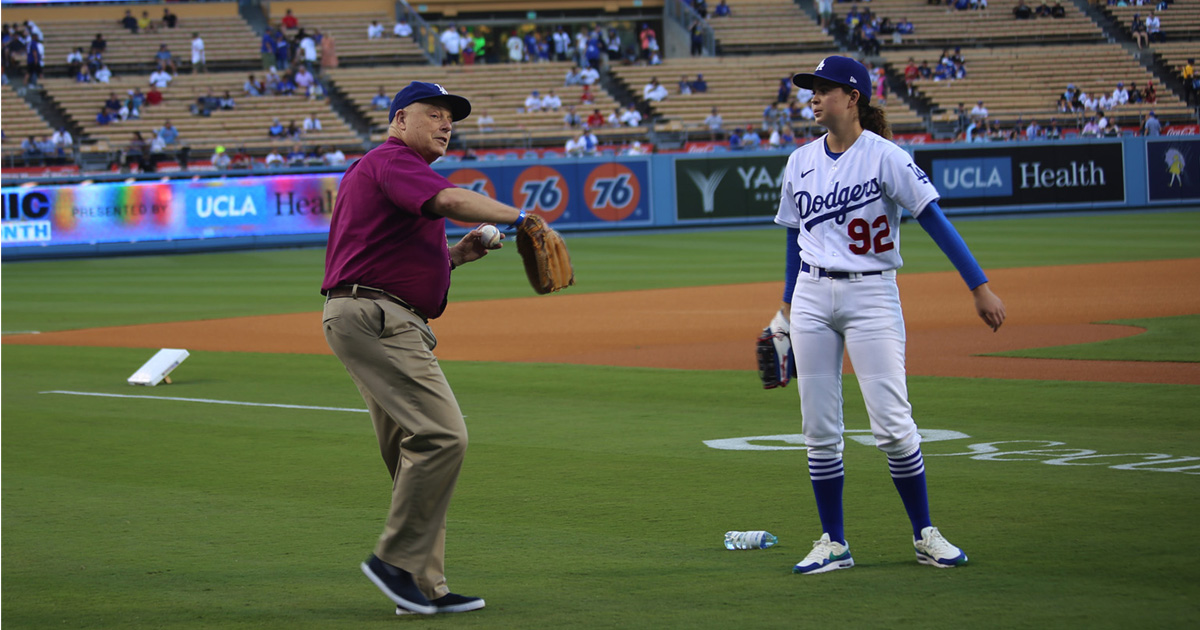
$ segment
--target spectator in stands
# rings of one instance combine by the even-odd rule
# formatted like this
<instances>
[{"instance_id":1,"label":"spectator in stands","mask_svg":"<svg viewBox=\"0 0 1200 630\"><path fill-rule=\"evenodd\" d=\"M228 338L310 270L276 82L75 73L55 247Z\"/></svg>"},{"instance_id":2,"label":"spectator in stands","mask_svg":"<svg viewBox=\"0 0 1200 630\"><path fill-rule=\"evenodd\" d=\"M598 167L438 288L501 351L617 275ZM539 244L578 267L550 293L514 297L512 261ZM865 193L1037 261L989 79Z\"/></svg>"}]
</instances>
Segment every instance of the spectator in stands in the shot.
<instances>
[{"instance_id":1,"label":"spectator in stands","mask_svg":"<svg viewBox=\"0 0 1200 630\"><path fill-rule=\"evenodd\" d=\"M770 102L765 108L762 113L762 129L765 131L773 127L778 117L777 107L779 104L775 102Z\"/></svg>"},{"instance_id":2,"label":"spectator in stands","mask_svg":"<svg viewBox=\"0 0 1200 630\"><path fill-rule=\"evenodd\" d=\"M762 143L761 137L757 132L753 125L747 125L745 132L742 135L742 145L745 150L759 149Z\"/></svg>"},{"instance_id":3,"label":"spectator in stands","mask_svg":"<svg viewBox=\"0 0 1200 630\"><path fill-rule=\"evenodd\" d=\"M260 80L256 79L254 74L249 74L247 79L243 85L243 92L245 95L253 97L262 96L266 94L266 85Z\"/></svg>"},{"instance_id":4,"label":"spectator in stands","mask_svg":"<svg viewBox=\"0 0 1200 630\"><path fill-rule=\"evenodd\" d=\"M234 98L227 89L219 100L219 108L222 110L234 110L236 107L236 103Z\"/></svg>"},{"instance_id":5,"label":"spectator in stands","mask_svg":"<svg viewBox=\"0 0 1200 630\"><path fill-rule=\"evenodd\" d=\"M402 17L396 23L393 28L393 33L396 38L409 39L413 38L413 28L408 22L406 17Z\"/></svg>"},{"instance_id":6,"label":"spectator in stands","mask_svg":"<svg viewBox=\"0 0 1200 630\"><path fill-rule=\"evenodd\" d=\"M65 156L67 152L73 150L73 138L71 133L64 127L58 127L51 137L51 142L55 148L55 153L60 157Z\"/></svg>"},{"instance_id":7,"label":"spectator in stands","mask_svg":"<svg viewBox=\"0 0 1200 630\"><path fill-rule=\"evenodd\" d=\"M585 122L589 129L594 129L602 127L605 123L604 117L598 108L594 108L592 113L587 118Z\"/></svg>"},{"instance_id":8,"label":"spectator in stands","mask_svg":"<svg viewBox=\"0 0 1200 630\"><path fill-rule=\"evenodd\" d=\"M306 66L301 65L297 69L294 75L294 81L297 90L301 92L310 99L314 98L314 85L316 82L315 78Z\"/></svg>"},{"instance_id":9,"label":"spectator in stands","mask_svg":"<svg viewBox=\"0 0 1200 630\"><path fill-rule=\"evenodd\" d=\"M1066 14L1065 8L1062 6L1061 2L1056 2L1054 6L1051 9L1050 17L1057 19L1061 18L1065 18Z\"/></svg>"},{"instance_id":10,"label":"spectator in stands","mask_svg":"<svg viewBox=\"0 0 1200 630\"><path fill-rule=\"evenodd\" d=\"M1035 119L1031 121L1029 125L1025 128L1024 132L1026 140L1037 140L1042 138L1043 132L1042 128Z\"/></svg>"},{"instance_id":11,"label":"spectator in stands","mask_svg":"<svg viewBox=\"0 0 1200 630\"><path fill-rule=\"evenodd\" d=\"M582 138L584 145L584 156L590 156L595 155L599 149L599 139L589 127L585 126L582 131Z\"/></svg>"},{"instance_id":12,"label":"spectator in stands","mask_svg":"<svg viewBox=\"0 0 1200 630\"><path fill-rule=\"evenodd\" d=\"M1062 129L1058 122L1056 117L1052 117L1049 122L1045 127L1043 131L1043 134L1046 139L1060 139L1062 134Z\"/></svg>"},{"instance_id":13,"label":"spectator in stands","mask_svg":"<svg viewBox=\"0 0 1200 630\"><path fill-rule=\"evenodd\" d=\"M581 68L577 65L576 65L566 71L564 79L564 85L569 86L582 84Z\"/></svg>"},{"instance_id":14,"label":"spectator in stands","mask_svg":"<svg viewBox=\"0 0 1200 630\"><path fill-rule=\"evenodd\" d=\"M149 143L145 139L141 131L134 131L131 139L120 161L126 170L130 170L134 164L137 164L139 172L146 172L150 170L148 167L148 160L150 149Z\"/></svg>"},{"instance_id":15,"label":"spectator in stands","mask_svg":"<svg viewBox=\"0 0 1200 630\"><path fill-rule=\"evenodd\" d=\"M638 34L642 60L649 63L651 55L650 39L656 39L657 35L655 31L647 21L642 24Z\"/></svg>"},{"instance_id":16,"label":"spectator in stands","mask_svg":"<svg viewBox=\"0 0 1200 630\"><path fill-rule=\"evenodd\" d=\"M693 93L706 93L708 89L707 83L702 74L697 74L696 80L692 82L691 89Z\"/></svg>"},{"instance_id":17,"label":"spectator in stands","mask_svg":"<svg viewBox=\"0 0 1200 630\"><path fill-rule=\"evenodd\" d=\"M275 66L275 42L278 31L268 27L260 39L260 53L262 68L264 70Z\"/></svg>"},{"instance_id":18,"label":"spectator in stands","mask_svg":"<svg viewBox=\"0 0 1200 630\"><path fill-rule=\"evenodd\" d=\"M583 85L581 91L579 101L581 105L589 105L594 104L595 98L591 90L591 85Z\"/></svg>"},{"instance_id":19,"label":"spectator in stands","mask_svg":"<svg viewBox=\"0 0 1200 630\"><path fill-rule=\"evenodd\" d=\"M713 106L710 111L710 114L704 119L704 124L713 139L718 139L723 130L723 119L717 107Z\"/></svg>"},{"instance_id":20,"label":"spectator in stands","mask_svg":"<svg viewBox=\"0 0 1200 630\"><path fill-rule=\"evenodd\" d=\"M690 43L690 52L691 56L703 56L705 40L704 35L703 21L699 19L694 19L689 27ZM821 0L830 2L833 0Z\"/></svg>"},{"instance_id":21,"label":"spectator in stands","mask_svg":"<svg viewBox=\"0 0 1200 630\"><path fill-rule=\"evenodd\" d=\"M323 35L319 29L314 29L314 39L318 39L318 43L320 55L320 68L323 70L337 68L339 65L339 59L336 50L336 40L332 33Z\"/></svg>"},{"instance_id":22,"label":"spectator in stands","mask_svg":"<svg viewBox=\"0 0 1200 630\"><path fill-rule=\"evenodd\" d=\"M202 73L206 73L206 58L205 45L204 41L198 32L193 32L191 44L191 60L192 74Z\"/></svg>"},{"instance_id":23,"label":"spectator in stands","mask_svg":"<svg viewBox=\"0 0 1200 630\"><path fill-rule=\"evenodd\" d=\"M1158 10L1154 9L1146 20L1146 26L1148 34L1148 41L1153 42L1157 41L1166 43L1165 34L1161 28L1161 22L1158 16Z\"/></svg>"},{"instance_id":24,"label":"spectator in stands","mask_svg":"<svg viewBox=\"0 0 1200 630\"><path fill-rule=\"evenodd\" d=\"M489 132L494 131L495 123L494 118L489 114L487 110L482 110L476 121L479 132Z\"/></svg>"},{"instance_id":25,"label":"spectator in stands","mask_svg":"<svg viewBox=\"0 0 1200 630\"><path fill-rule=\"evenodd\" d=\"M1197 84L1200 80L1200 75L1196 75L1194 68L1195 58L1189 58L1184 66L1181 70L1181 79L1184 85L1185 93L1185 104L1191 104L1194 102L1200 102L1200 88Z\"/></svg>"},{"instance_id":26,"label":"spectator in stands","mask_svg":"<svg viewBox=\"0 0 1200 630\"><path fill-rule=\"evenodd\" d=\"M294 119L289 122L289 124L285 132L285 136L292 139L298 139L302 137L303 133L301 126L297 124Z\"/></svg>"},{"instance_id":27,"label":"spectator in stands","mask_svg":"<svg viewBox=\"0 0 1200 630\"><path fill-rule=\"evenodd\" d=\"M289 71L285 71L282 75L279 76L274 89L276 95L293 95L296 90L296 86L293 74Z\"/></svg>"},{"instance_id":28,"label":"spectator in stands","mask_svg":"<svg viewBox=\"0 0 1200 630\"><path fill-rule=\"evenodd\" d=\"M1096 117L1096 122L1099 133L1099 135L1112 135L1113 130L1108 118L1103 110L1097 110Z\"/></svg>"},{"instance_id":29,"label":"spectator in stands","mask_svg":"<svg viewBox=\"0 0 1200 630\"><path fill-rule=\"evenodd\" d=\"M164 8L163 16L161 21L166 28L171 29L175 29L178 19L177 15L170 12L169 8Z\"/></svg>"},{"instance_id":30,"label":"spectator in stands","mask_svg":"<svg viewBox=\"0 0 1200 630\"><path fill-rule=\"evenodd\" d=\"M159 62L158 67L149 77L149 84L160 89L168 87L173 78L170 72L168 72L165 66L162 62Z\"/></svg>"},{"instance_id":31,"label":"spectator in stands","mask_svg":"<svg viewBox=\"0 0 1200 630\"><path fill-rule=\"evenodd\" d=\"M191 105L190 110L193 115L210 116L211 112L219 108L220 104L220 100L213 92L212 88L208 88L206 94L197 98L195 102Z\"/></svg>"},{"instance_id":32,"label":"spectator in stands","mask_svg":"<svg viewBox=\"0 0 1200 630\"><path fill-rule=\"evenodd\" d=\"M588 67L598 72L603 63L603 55L601 43L599 38L595 33L586 40L584 57Z\"/></svg>"},{"instance_id":33,"label":"spectator in stands","mask_svg":"<svg viewBox=\"0 0 1200 630\"><path fill-rule=\"evenodd\" d=\"M96 37L91 42L91 48L88 53L97 53L104 54L108 48L108 40L99 32L97 32Z\"/></svg>"},{"instance_id":34,"label":"spectator in stands","mask_svg":"<svg viewBox=\"0 0 1200 630\"><path fill-rule=\"evenodd\" d=\"M902 17L895 27L895 32L901 36L915 34L915 25L905 17Z\"/></svg>"},{"instance_id":35,"label":"spectator in stands","mask_svg":"<svg viewBox=\"0 0 1200 630\"><path fill-rule=\"evenodd\" d=\"M1019 20L1030 19L1034 17L1032 9L1026 5L1025 0L1018 0L1018 4L1014 7L1012 11L1014 18Z\"/></svg>"},{"instance_id":36,"label":"spectator in stands","mask_svg":"<svg viewBox=\"0 0 1200 630\"><path fill-rule=\"evenodd\" d=\"M265 165L270 168L279 168L285 166L285 161L283 156L278 152L277 148L272 147L265 158Z\"/></svg>"},{"instance_id":37,"label":"spectator in stands","mask_svg":"<svg viewBox=\"0 0 1200 630\"><path fill-rule=\"evenodd\" d=\"M452 23L445 28L439 37L445 53L442 61L443 65L458 65L463 47L463 41L459 32L454 23Z\"/></svg>"},{"instance_id":38,"label":"spectator in stands","mask_svg":"<svg viewBox=\"0 0 1200 630\"><path fill-rule=\"evenodd\" d=\"M1131 22L1131 33L1133 38L1137 44L1139 50L1149 43L1147 30L1145 20L1141 18L1139 13L1134 13Z\"/></svg>"},{"instance_id":39,"label":"spectator in stands","mask_svg":"<svg viewBox=\"0 0 1200 630\"><path fill-rule=\"evenodd\" d=\"M303 133L315 132L322 131L323 128L321 123L315 113L310 113L308 117L302 122L302 129Z\"/></svg>"},{"instance_id":40,"label":"spectator in stands","mask_svg":"<svg viewBox=\"0 0 1200 630\"><path fill-rule=\"evenodd\" d=\"M622 56L621 52L622 40L619 33L616 28L610 28L603 35L603 43L604 52L610 64L616 63L620 61Z\"/></svg>"},{"instance_id":41,"label":"spectator in stands","mask_svg":"<svg viewBox=\"0 0 1200 630\"><path fill-rule=\"evenodd\" d=\"M311 73L316 66L318 59L317 45L316 41L311 34L306 33L304 29L300 29L298 36L298 50L297 55L302 63L304 68Z\"/></svg>"},{"instance_id":42,"label":"spectator in stands","mask_svg":"<svg viewBox=\"0 0 1200 630\"><path fill-rule=\"evenodd\" d=\"M115 112L102 105L95 118L96 124L101 126L110 124L114 120Z\"/></svg>"},{"instance_id":43,"label":"spectator in stands","mask_svg":"<svg viewBox=\"0 0 1200 630\"><path fill-rule=\"evenodd\" d=\"M560 97L558 97L553 89L551 89L546 96L543 97L540 105L542 110L547 111L557 111L562 107L562 103Z\"/></svg>"},{"instance_id":44,"label":"spectator in stands","mask_svg":"<svg viewBox=\"0 0 1200 630\"><path fill-rule=\"evenodd\" d=\"M1039 18L1051 17L1052 11L1046 0L1042 0L1039 6L1034 9L1035 16Z\"/></svg>"},{"instance_id":45,"label":"spectator in stands","mask_svg":"<svg viewBox=\"0 0 1200 630\"><path fill-rule=\"evenodd\" d=\"M1110 107L1116 107L1127 104L1129 101L1129 95L1124 83L1119 80L1109 99Z\"/></svg>"},{"instance_id":46,"label":"spectator in stands","mask_svg":"<svg viewBox=\"0 0 1200 630\"><path fill-rule=\"evenodd\" d=\"M287 166L303 166L308 156L305 152L300 144L294 144L287 156Z\"/></svg>"},{"instance_id":47,"label":"spectator in stands","mask_svg":"<svg viewBox=\"0 0 1200 630\"><path fill-rule=\"evenodd\" d=\"M225 147L219 145L215 147L213 156L211 158L211 163L214 168L218 170L225 170L229 168L232 162L231 158L226 152Z\"/></svg>"},{"instance_id":48,"label":"spectator in stands","mask_svg":"<svg viewBox=\"0 0 1200 630\"><path fill-rule=\"evenodd\" d=\"M155 136L162 139L163 144L172 145L179 141L179 129L170 123L170 119L162 121L162 127L158 127L158 131L155 132Z\"/></svg>"},{"instance_id":49,"label":"spectator in stands","mask_svg":"<svg viewBox=\"0 0 1200 630\"><path fill-rule=\"evenodd\" d=\"M274 67L277 70L282 70L288 67L288 63L291 56L291 47L282 31L276 31L273 46L273 52L275 60Z\"/></svg>"},{"instance_id":50,"label":"spectator in stands","mask_svg":"<svg viewBox=\"0 0 1200 630\"><path fill-rule=\"evenodd\" d=\"M78 74L80 69L84 64L84 55L81 47L77 47L74 51L68 54L66 58L66 62L68 67L67 74L68 78L75 78Z\"/></svg>"},{"instance_id":51,"label":"spectator in stands","mask_svg":"<svg viewBox=\"0 0 1200 630\"><path fill-rule=\"evenodd\" d=\"M581 82L584 85L595 85L599 80L599 72L596 68L588 67L583 67L580 72Z\"/></svg>"},{"instance_id":52,"label":"spectator in stands","mask_svg":"<svg viewBox=\"0 0 1200 630\"><path fill-rule=\"evenodd\" d=\"M563 124L565 128L580 128L583 124L583 120L576 111L575 105L569 105L567 111L563 117Z\"/></svg>"},{"instance_id":53,"label":"spectator in stands","mask_svg":"<svg viewBox=\"0 0 1200 630\"><path fill-rule=\"evenodd\" d=\"M1100 137L1100 132L1096 116L1090 116L1081 130L1080 137Z\"/></svg>"},{"instance_id":54,"label":"spectator in stands","mask_svg":"<svg viewBox=\"0 0 1200 630\"><path fill-rule=\"evenodd\" d=\"M506 46L508 53L508 61L511 63L518 63L524 60L524 44L515 31L511 32L506 42Z\"/></svg>"},{"instance_id":55,"label":"spectator in stands","mask_svg":"<svg viewBox=\"0 0 1200 630\"><path fill-rule=\"evenodd\" d=\"M1150 110L1143 121L1142 128L1143 135L1150 136L1160 136L1162 129L1161 123L1156 116L1154 111Z\"/></svg>"},{"instance_id":56,"label":"spectator in stands","mask_svg":"<svg viewBox=\"0 0 1200 630\"><path fill-rule=\"evenodd\" d=\"M140 31L144 33L156 32L156 25L150 17L147 11L143 11L141 17L137 19L137 26Z\"/></svg>"},{"instance_id":57,"label":"spectator in stands","mask_svg":"<svg viewBox=\"0 0 1200 630\"><path fill-rule=\"evenodd\" d=\"M94 81L101 83L110 83L113 75L111 71L106 64L100 63L99 67L94 74Z\"/></svg>"},{"instance_id":58,"label":"spectator in stands","mask_svg":"<svg viewBox=\"0 0 1200 630\"><path fill-rule=\"evenodd\" d=\"M606 117L605 124L610 127L618 127L622 126L621 116L624 112L623 108L619 106L615 106L613 112Z\"/></svg>"},{"instance_id":59,"label":"spectator in stands","mask_svg":"<svg viewBox=\"0 0 1200 630\"><path fill-rule=\"evenodd\" d=\"M34 135L30 135L21 143L22 155L27 166L31 166L35 163L41 163L44 156L42 149Z\"/></svg>"},{"instance_id":60,"label":"spectator in stands","mask_svg":"<svg viewBox=\"0 0 1200 630\"><path fill-rule=\"evenodd\" d=\"M687 77L687 75L682 75L680 79L677 83L677 90L680 95L689 95L692 93L690 80Z\"/></svg>"},{"instance_id":61,"label":"spectator in stands","mask_svg":"<svg viewBox=\"0 0 1200 630\"><path fill-rule=\"evenodd\" d=\"M572 135L566 142L564 146L564 152L567 157L579 157L583 156L585 143L583 139L583 131L581 129L575 131Z\"/></svg>"},{"instance_id":62,"label":"spectator in stands","mask_svg":"<svg viewBox=\"0 0 1200 630\"><path fill-rule=\"evenodd\" d=\"M367 26L367 36L369 40L381 40L383 36L384 28L382 24L380 24L378 20L372 20L371 24Z\"/></svg>"},{"instance_id":63,"label":"spectator in stands","mask_svg":"<svg viewBox=\"0 0 1200 630\"><path fill-rule=\"evenodd\" d=\"M152 86L145 95L145 102L147 106L152 106L161 104L163 100L163 96L157 87Z\"/></svg>"},{"instance_id":64,"label":"spectator in stands","mask_svg":"<svg viewBox=\"0 0 1200 630\"><path fill-rule=\"evenodd\" d=\"M110 91L108 98L104 102L104 107L114 112L120 109L122 102L117 96L115 92Z\"/></svg>"},{"instance_id":65,"label":"spectator in stands","mask_svg":"<svg viewBox=\"0 0 1200 630\"><path fill-rule=\"evenodd\" d=\"M543 101L538 90L533 90L525 100L524 104L526 112L534 112L541 111Z\"/></svg>"},{"instance_id":66,"label":"spectator in stands","mask_svg":"<svg viewBox=\"0 0 1200 630\"><path fill-rule=\"evenodd\" d=\"M1142 93L1142 100L1148 104L1157 104L1157 92L1152 80L1148 81L1145 88Z\"/></svg>"},{"instance_id":67,"label":"spectator in stands","mask_svg":"<svg viewBox=\"0 0 1200 630\"><path fill-rule=\"evenodd\" d=\"M298 26L298 20L294 15L292 9L288 8L285 12L285 14L281 20L282 27L288 29L296 29Z\"/></svg>"},{"instance_id":68,"label":"spectator in stands","mask_svg":"<svg viewBox=\"0 0 1200 630\"><path fill-rule=\"evenodd\" d=\"M169 71L172 75L177 74L177 65L173 55L169 50L168 44L162 43L155 55L155 59L156 65L160 68L164 68Z\"/></svg>"},{"instance_id":69,"label":"spectator in stands","mask_svg":"<svg viewBox=\"0 0 1200 630\"><path fill-rule=\"evenodd\" d=\"M975 106L970 110L970 117L972 121L976 123L988 120L989 112L985 105L983 100L979 100Z\"/></svg>"},{"instance_id":70,"label":"spectator in stands","mask_svg":"<svg viewBox=\"0 0 1200 630\"><path fill-rule=\"evenodd\" d=\"M25 83L27 85L37 85L38 80L43 74L45 48L39 37L35 34L30 34L30 43L27 48Z\"/></svg>"},{"instance_id":71,"label":"spectator in stands","mask_svg":"<svg viewBox=\"0 0 1200 630\"><path fill-rule=\"evenodd\" d=\"M271 138L280 139L286 136L287 132L285 128L278 117L275 117L271 125L268 130L268 134Z\"/></svg>"},{"instance_id":72,"label":"spectator in stands","mask_svg":"<svg viewBox=\"0 0 1200 630\"><path fill-rule=\"evenodd\" d=\"M776 103L787 103L792 95L792 84L790 76L780 79L775 100Z\"/></svg>"},{"instance_id":73,"label":"spectator in stands","mask_svg":"<svg viewBox=\"0 0 1200 630\"><path fill-rule=\"evenodd\" d=\"M715 8L713 13L714 17L726 17L731 15L731 10L727 3L727 0L720 0L719 4Z\"/></svg>"},{"instance_id":74,"label":"spectator in stands","mask_svg":"<svg viewBox=\"0 0 1200 630\"><path fill-rule=\"evenodd\" d=\"M636 127L640 125L642 119L642 115L636 108L634 104L630 102L625 111L621 113L620 121L623 126Z\"/></svg>"},{"instance_id":75,"label":"spectator in stands","mask_svg":"<svg viewBox=\"0 0 1200 630\"><path fill-rule=\"evenodd\" d=\"M869 56L875 56L879 54L880 48L880 44L878 40L878 32L876 27L869 21L864 20L859 26L859 31L860 41L859 46L863 53Z\"/></svg>"},{"instance_id":76,"label":"spectator in stands","mask_svg":"<svg viewBox=\"0 0 1200 630\"><path fill-rule=\"evenodd\" d=\"M387 95L383 86L380 86L377 94L372 99L372 106L374 110L381 111L385 111L389 109L392 98Z\"/></svg>"},{"instance_id":77,"label":"spectator in stands","mask_svg":"<svg viewBox=\"0 0 1200 630\"><path fill-rule=\"evenodd\" d=\"M742 140L742 132L739 128L735 127L730 134L728 140L728 146L729 150L734 150L739 151L744 148Z\"/></svg>"},{"instance_id":78,"label":"spectator in stands","mask_svg":"<svg viewBox=\"0 0 1200 630\"><path fill-rule=\"evenodd\" d=\"M346 157L342 151L335 147L329 147L324 151L319 153L322 160L327 166L343 166L346 162Z\"/></svg>"},{"instance_id":79,"label":"spectator in stands","mask_svg":"<svg viewBox=\"0 0 1200 630\"><path fill-rule=\"evenodd\" d=\"M135 34L138 32L138 20L133 16L132 11L127 9L124 16L120 21L120 25Z\"/></svg>"},{"instance_id":80,"label":"spectator in stands","mask_svg":"<svg viewBox=\"0 0 1200 630\"><path fill-rule=\"evenodd\" d=\"M664 100L668 97L668 92L665 86L660 83L656 77L652 77L650 81L643 87L643 99L650 102L658 102Z\"/></svg>"}]
</instances>

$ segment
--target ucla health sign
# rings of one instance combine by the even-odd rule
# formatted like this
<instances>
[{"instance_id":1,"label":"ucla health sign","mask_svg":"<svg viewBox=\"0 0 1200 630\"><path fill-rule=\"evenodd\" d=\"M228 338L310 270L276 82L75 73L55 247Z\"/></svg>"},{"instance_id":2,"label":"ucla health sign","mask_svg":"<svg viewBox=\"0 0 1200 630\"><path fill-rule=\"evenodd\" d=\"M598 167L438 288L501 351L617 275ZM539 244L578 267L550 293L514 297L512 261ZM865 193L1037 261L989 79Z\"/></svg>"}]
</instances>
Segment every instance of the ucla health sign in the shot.
<instances>
[{"instance_id":1,"label":"ucla health sign","mask_svg":"<svg viewBox=\"0 0 1200 630\"><path fill-rule=\"evenodd\" d=\"M1126 199L1124 181L1123 144L1117 141L1109 143L1091 143L1081 144L1059 143L1028 145L1007 144L994 147L938 150L919 148L914 150L915 162L930 175L941 196L940 205L947 208L961 208L975 206L1090 206L1099 203L1123 203Z\"/></svg>"}]
</instances>

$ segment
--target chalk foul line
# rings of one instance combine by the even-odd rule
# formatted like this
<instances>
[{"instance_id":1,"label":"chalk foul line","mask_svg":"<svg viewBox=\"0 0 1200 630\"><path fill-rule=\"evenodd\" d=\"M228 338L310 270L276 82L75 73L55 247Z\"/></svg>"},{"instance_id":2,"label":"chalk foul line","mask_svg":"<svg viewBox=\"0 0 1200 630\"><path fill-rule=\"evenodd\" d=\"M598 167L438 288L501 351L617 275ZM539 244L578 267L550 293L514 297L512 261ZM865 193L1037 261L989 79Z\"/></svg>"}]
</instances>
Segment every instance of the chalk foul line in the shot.
<instances>
[{"instance_id":1,"label":"chalk foul line","mask_svg":"<svg viewBox=\"0 0 1200 630\"><path fill-rule=\"evenodd\" d=\"M108 393L71 391L65 390L51 390L38 393L43 394L53 394L83 396L134 399L144 399L199 403L257 407L265 407L291 409L369 413L364 409L268 403L260 403L212 399L174 397L143 395L114 394Z\"/></svg>"}]
</instances>

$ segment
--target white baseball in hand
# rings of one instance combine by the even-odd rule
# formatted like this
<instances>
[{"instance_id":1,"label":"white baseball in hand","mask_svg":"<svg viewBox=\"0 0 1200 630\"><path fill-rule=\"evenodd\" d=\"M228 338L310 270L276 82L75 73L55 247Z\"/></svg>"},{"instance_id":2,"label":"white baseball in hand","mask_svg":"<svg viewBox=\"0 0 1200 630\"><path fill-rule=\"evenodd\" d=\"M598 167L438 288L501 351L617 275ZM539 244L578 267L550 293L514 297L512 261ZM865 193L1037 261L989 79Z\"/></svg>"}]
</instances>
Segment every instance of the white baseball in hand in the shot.
<instances>
[{"instance_id":1,"label":"white baseball in hand","mask_svg":"<svg viewBox=\"0 0 1200 630\"><path fill-rule=\"evenodd\" d=\"M486 249L495 249L499 247L502 239L502 235L496 226L492 225L484 225L478 229L480 242Z\"/></svg>"}]
</instances>

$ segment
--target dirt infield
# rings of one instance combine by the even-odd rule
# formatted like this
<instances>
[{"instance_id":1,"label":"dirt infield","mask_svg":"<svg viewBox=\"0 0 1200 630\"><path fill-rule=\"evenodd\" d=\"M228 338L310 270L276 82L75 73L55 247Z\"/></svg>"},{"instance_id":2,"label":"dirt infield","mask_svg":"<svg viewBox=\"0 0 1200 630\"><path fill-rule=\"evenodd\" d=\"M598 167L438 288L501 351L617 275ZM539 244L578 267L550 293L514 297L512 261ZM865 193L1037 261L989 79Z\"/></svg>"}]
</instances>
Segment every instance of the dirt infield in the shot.
<instances>
[{"instance_id":1,"label":"dirt infield","mask_svg":"<svg viewBox=\"0 0 1200 630\"><path fill-rule=\"evenodd\" d=\"M976 356L984 353L1092 342L1140 334L1141 329L1094 323L1113 319L1146 318L1200 313L1200 259L1012 269L990 272L991 284L1007 305L1008 323L994 334L975 316L970 296L955 273L901 274L900 283L908 333L908 371L914 375L1187 384L1200 384L1200 364L1026 359ZM781 283L755 284L591 294L565 293L552 296L451 304L444 316L433 323L440 340L436 353L443 360L569 363L685 369L755 369L752 341L780 303ZM23 344L155 348L174 347L205 351L330 354L320 330L320 312L92 329L4 337L4 343Z\"/></svg>"}]
</instances>

